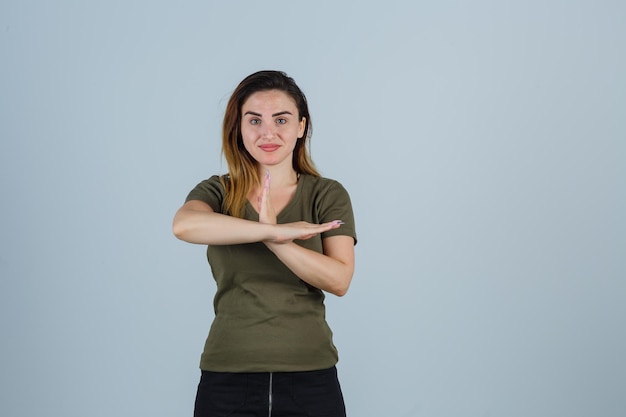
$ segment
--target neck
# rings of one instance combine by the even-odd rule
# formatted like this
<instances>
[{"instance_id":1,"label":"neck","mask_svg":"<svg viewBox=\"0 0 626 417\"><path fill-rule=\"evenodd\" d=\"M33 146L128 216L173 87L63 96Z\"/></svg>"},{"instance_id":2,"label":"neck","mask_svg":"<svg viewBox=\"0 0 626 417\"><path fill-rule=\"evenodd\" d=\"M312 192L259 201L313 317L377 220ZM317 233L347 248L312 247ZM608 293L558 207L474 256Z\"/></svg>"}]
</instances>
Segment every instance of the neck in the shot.
<instances>
[{"instance_id":1,"label":"neck","mask_svg":"<svg viewBox=\"0 0 626 417\"><path fill-rule=\"evenodd\" d=\"M269 171L270 179L270 184L271 188L279 188L287 186L291 186L297 183L299 175L296 172L291 166L287 167L273 166L268 167L261 166L259 169L259 178L262 185L265 180L266 175Z\"/></svg>"}]
</instances>

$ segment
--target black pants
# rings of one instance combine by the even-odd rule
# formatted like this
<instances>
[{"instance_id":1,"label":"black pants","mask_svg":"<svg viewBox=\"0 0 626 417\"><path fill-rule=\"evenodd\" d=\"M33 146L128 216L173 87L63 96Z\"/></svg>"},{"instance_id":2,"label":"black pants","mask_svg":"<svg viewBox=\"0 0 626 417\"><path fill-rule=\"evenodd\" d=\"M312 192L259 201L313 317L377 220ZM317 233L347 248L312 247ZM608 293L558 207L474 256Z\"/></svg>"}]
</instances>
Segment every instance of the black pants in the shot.
<instances>
[{"instance_id":1,"label":"black pants","mask_svg":"<svg viewBox=\"0 0 626 417\"><path fill-rule=\"evenodd\" d=\"M301 372L255 373L229 373L202 371L196 398L194 417L345 417L345 406L335 367L324 370Z\"/></svg>"}]
</instances>

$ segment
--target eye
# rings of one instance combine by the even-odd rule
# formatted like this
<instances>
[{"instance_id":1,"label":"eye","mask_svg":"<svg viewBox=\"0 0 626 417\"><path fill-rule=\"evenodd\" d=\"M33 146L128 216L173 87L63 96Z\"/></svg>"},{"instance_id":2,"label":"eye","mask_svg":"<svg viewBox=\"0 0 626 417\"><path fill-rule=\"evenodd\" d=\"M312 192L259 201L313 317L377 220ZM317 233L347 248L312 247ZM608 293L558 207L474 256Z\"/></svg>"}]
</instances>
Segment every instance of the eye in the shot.
<instances>
[{"instance_id":1,"label":"eye","mask_svg":"<svg viewBox=\"0 0 626 417\"><path fill-rule=\"evenodd\" d=\"M250 124L255 125L259 125L261 123L260 119L255 118L250 120Z\"/></svg>"},{"instance_id":2,"label":"eye","mask_svg":"<svg viewBox=\"0 0 626 417\"><path fill-rule=\"evenodd\" d=\"M285 124L287 123L287 119L283 118L280 118L276 120L276 123L279 124Z\"/></svg>"}]
</instances>

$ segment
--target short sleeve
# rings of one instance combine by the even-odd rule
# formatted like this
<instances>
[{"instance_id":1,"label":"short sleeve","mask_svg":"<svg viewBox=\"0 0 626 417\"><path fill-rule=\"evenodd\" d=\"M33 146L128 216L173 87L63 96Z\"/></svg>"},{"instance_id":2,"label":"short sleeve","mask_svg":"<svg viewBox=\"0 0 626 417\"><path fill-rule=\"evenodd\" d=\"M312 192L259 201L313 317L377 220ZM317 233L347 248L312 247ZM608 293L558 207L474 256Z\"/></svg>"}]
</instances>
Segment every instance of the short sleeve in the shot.
<instances>
[{"instance_id":1,"label":"short sleeve","mask_svg":"<svg viewBox=\"0 0 626 417\"><path fill-rule=\"evenodd\" d=\"M216 213L222 213L223 204L225 193L224 188L219 176L215 175L201 182L194 188L190 191L185 201L198 200L207 203Z\"/></svg>"},{"instance_id":2,"label":"short sleeve","mask_svg":"<svg viewBox=\"0 0 626 417\"><path fill-rule=\"evenodd\" d=\"M344 222L339 228L328 231L322 234L322 238L340 235L347 235L353 237L356 246L357 240L354 216L350 198L346 189L338 182L334 180L329 180L325 189L320 195L318 203L318 215L321 223L329 222L335 220L340 220Z\"/></svg>"}]
</instances>

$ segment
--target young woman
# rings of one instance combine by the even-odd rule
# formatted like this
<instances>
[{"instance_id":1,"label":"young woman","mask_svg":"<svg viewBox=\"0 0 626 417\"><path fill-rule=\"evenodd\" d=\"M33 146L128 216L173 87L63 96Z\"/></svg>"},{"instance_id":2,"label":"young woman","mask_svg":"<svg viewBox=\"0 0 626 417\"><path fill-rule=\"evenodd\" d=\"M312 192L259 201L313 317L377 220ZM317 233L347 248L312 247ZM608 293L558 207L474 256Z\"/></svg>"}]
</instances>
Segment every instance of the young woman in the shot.
<instances>
[{"instance_id":1,"label":"young woman","mask_svg":"<svg viewBox=\"0 0 626 417\"><path fill-rule=\"evenodd\" d=\"M217 287L214 302L215 317L202 354L200 366L202 372L195 403L195 417L280 416L314 416L345 417L345 408L335 366L338 357L325 316L324 291L341 297L348 291L354 269L355 226L349 195L337 181L321 177L310 158L307 145L311 132L311 120L305 96L291 77L280 71L260 71L245 78L233 92L225 111L222 150L228 165L228 174L203 180L192 190L174 218L173 229L175 236L187 242L208 245L207 255Z\"/></svg>"}]
</instances>

